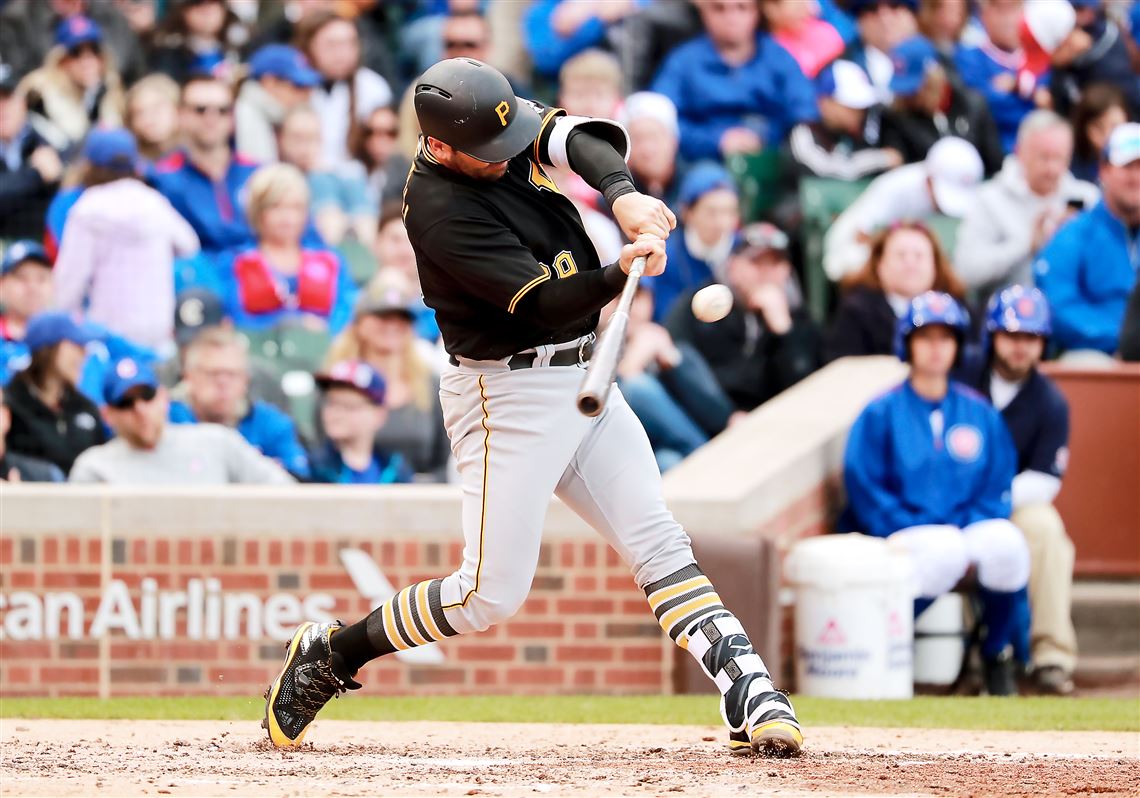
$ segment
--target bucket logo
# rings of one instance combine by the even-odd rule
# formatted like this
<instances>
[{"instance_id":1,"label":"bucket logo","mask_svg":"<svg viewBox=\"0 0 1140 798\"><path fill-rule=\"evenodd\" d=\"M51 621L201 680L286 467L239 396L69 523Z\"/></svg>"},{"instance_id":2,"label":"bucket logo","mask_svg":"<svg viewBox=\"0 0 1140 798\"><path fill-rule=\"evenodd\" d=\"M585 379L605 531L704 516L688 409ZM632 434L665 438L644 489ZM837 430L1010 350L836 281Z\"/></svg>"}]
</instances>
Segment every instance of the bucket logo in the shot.
<instances>
[{"instance_id":1,"label":"bucket logo","mask_svg":"<svg viewBox=\"0 0 1140 798\"><path fill-rule=\"evenodd\" d=\"M887 631L889 637L902 637L906 635L906 629L897 611L892 610L888 619Z\"/></svg>"},{"instance_id":2,"label":"bucket logo","mask_svg":"<svg viewBox=\"0 0 1140 798\"><path fill-rule=\"evenodd\" d=\"M86 623L84 600L78 593L16 591L0 595L0 640L17 641L67 639L72 640L97 639L115 633L131 640L288 640L299 622L306 620L331 622L338 601L332 594L321 592L307 594L303 599L289 592L276 592L263 598L252 591L225 591L219 578L189 579L182 590L159 590L157 580L143 577L133 593L125 581L112 578L103 590L90 623ZM369 601L374 609L396 592L372 558L363 550L343 547L338 554L358 593ZM420 664L437 664L445 661L441 650L434 644L396 653L399 659Z\"/></svg>"},{"instance_id":3,"label":"bucket logo","mask_svg":"<svg viewBox=\"0 0 1140 798\"><path fill-rule=\"evenodd\" d=\"M983 446L983 441L981 433L976 427L968 424L959 424L950 428L947 434L947 448L952 457L960 462L971 463L977 460L981 454Z\"/></svg>"},{"instance_id":4,"label":"bucket logo","mask_svg":"<svg viewBox=\"0 0 1140 798\"><path fill-rule=\"evenodd\" d=\"M847 638L839 626L837 620L833 618L828 621L823 630L817 639L817 643L821 645L841 646L847 644Z\"/></svg>"}]
</instances>

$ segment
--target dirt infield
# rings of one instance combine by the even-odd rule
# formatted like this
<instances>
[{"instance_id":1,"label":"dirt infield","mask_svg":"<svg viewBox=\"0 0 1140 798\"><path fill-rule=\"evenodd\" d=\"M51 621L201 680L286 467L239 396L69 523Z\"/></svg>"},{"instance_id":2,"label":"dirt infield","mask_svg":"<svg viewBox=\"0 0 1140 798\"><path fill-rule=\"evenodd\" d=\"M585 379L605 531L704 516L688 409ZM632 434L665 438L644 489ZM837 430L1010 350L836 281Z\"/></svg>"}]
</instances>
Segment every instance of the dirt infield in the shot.
<instances>
[{"instance_id":1,"label":"dirt infield","mask_svg":"<svg viewBox=\"0 0 1140 798\"><path fill-rule=\"evenodd\" d=\"M851 728L809 728L805 753L795 761L734 757L725 752L722 731L711 727L660 726L318 722L302 750L282 752L272 749L255 723L184 721L65 721L0 719L0 796L207 795L244 796L293 795L364 796L480 795L495 796L571 795L576 796L700 796L829 794L956 795L1136 795L1140 784L1140 734L1004 732Z\"/></svg>"}]
</instances>

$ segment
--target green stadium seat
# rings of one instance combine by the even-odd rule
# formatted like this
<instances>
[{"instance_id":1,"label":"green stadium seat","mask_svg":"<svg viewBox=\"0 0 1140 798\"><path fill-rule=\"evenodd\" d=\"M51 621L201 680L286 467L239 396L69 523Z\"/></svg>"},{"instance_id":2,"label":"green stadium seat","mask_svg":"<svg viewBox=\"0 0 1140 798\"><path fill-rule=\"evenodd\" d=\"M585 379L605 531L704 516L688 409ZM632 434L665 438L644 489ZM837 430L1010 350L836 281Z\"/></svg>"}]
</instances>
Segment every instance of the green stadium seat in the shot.
<instances>
[{"instance_id":1,"label":"green stadium seat","mask_svg":"<svg viewBox=\"0 0 1140 798\"><path fill-rule=\"evenodd\" d=\"M320 393L310 372L298 370L290 370L282 374L280 379L281 387L287 399L289 416L295 421L299 435L305 440L311 442L316 440L316 416L319 403Z\"/></svg>"},{"instance_id":2,"label":"green stadium seat","mask_svg":"<svg viewBox=\"0 0 1140 798\"><path fill-rule=\"evenodd\" d=\"M799 187L801 210L806 224L818 224L826 229L835 218L858 198L870 183L870 179L848 181L825 178L808 177L801 179Z\"/></svg>"},{"instance_id":3,"label":"green stadium seat","mask_svg":"<svg viewBox=\"0 0 1140 798\"><path fill-rule=\"evenodd\" d=\"M246 340L250 357L262 361L276 361L280 354L280 347L278 341L278 332L276 328L257 330L243 329L239 331L242 337Z\"/></svg>"},{"instance_id":4,"label":"green stadium seat","mask_svg":"<svg viewBox=\"0 0 1140 798\"><path fill-rule=\"evenodd\" d=\"M783 170L782 156L775 150L766 150L756 154L746 155L741 154L730 156L726 159L726 166L736 182L740 192L742 218L746 222L756 221L766 212L772 209L781 196L781 181Z\"/></svg>"},{"instance_id":5,"label":"green stadium seat","mask_svg":"<svg viewBox=\"0 0 1140 798\"><path fill-rule=\"evenodd\" d=\"M926 225L937 237L947 257L952 260L956 243L957 232L961 221L957 218L941 215L936 215L925 220Z\"/></svg>"},{"instance_id":6,"label":"green stadium seat","mask_svg":"<svg viewBox=\"0 0 1140 798\"><path fill-rule=\"evenodd\" d=\"M358 286L365 286L378 270L378 264L372 252L364 245L353 238L343 240L337 250L344 259L353 282Z\"/></svg>"},{"instance_id":7,"label":"green stadium seat","mask_svg":"<svg viewBox=\"0 0 1140 798\"><path fill-rule=\"evenodd\" d=\"M292 369L314 371L320 368L331 343L332 337L326 329L311 329L300 326L284 326L278 328L279 357Z\"/></svg>"},{"instance_id":8,"label":"green stadium seat","mask_svg":"<svg viewBox=\"0 0 1140 798\"><path fill-rule=\"evenodd\" d=\"M331 337L328 331L323 329L311 329L298 324L278 326L267 330L240 330L241 334L248 341L250 358L262 365L279 377L289 371L315 371L319 369L331 344Z\"/></svg>"},{"instance_id":9,"label":"green stadium seat","mask_svg":"<svg viewBox=\"0 0 1140 798\"><path fill-rule=\"evenodd\" d=\"M805 285L809 309L818 323L826 322L834 288L823 270L823 243L825 234L835 218L854 202L869 184L871 180L849 181L810 177L801 179L799 186L800 207L803 219L804 265Z\"/></svg>"}]
</instances>

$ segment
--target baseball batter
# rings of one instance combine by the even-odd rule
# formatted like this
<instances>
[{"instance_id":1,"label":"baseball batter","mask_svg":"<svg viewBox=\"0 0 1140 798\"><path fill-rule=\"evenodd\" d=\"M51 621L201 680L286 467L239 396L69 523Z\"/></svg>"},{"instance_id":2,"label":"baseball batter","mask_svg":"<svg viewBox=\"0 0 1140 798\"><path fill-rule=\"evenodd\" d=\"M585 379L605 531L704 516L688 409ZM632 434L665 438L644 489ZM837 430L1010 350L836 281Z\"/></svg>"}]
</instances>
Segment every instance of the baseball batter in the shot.
<instances>
[{"instance_id":1,"label":"baseball batter","mask_svg":"<svg viewBox=\"0 0 1140 798\"><path fill-rule=\"evenodd\" d=\"M654 456L640 423L615 388L601 414L591 419L577 412L575 397L591 352L600 309L620 292L634 257L647 256L646 275L660 274L665 267L664 241L676 221L664 203L635 191L625 164L629 144L624 129L610 121L568 116L514 96L506 79L492 67L465 58L436 63L415 83L415 107L423 136L404 191L404 217L416 255L425 302L435 309L451 365L441 379L440 400L463 487L464 560L454 574L408 586L355 625L303 623L291 638L283 669L267 690L264 726L276 746L298 745L318 711L336 694L361 687L354 677L367 662L393 652L484 629L510 618L525 601L536 568L545 513L553 492L588 522L625 558L663 630L700 663L722 694L721 707L734 753L798 754L803 738L790 701L775 687L740 622L725 606L695 561L688 537L665 506ZM574 207L543 171L545 166L570 167L603 195L630 241L616 263L602 267Z\"/></svg>"}]
</instances>

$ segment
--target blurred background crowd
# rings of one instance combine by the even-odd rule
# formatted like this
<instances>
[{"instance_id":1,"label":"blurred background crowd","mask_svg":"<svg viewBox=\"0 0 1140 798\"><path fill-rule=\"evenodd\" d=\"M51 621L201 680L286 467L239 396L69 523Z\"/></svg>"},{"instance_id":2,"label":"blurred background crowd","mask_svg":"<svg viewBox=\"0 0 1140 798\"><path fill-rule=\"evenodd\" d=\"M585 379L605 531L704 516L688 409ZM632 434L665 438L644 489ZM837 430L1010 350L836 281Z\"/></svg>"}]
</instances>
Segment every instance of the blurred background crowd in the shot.
<instances>
[{"instance_id":1,"label":"blurred background crowd","mask_svg":"<svg viewBox=\"0 0 1140 798\"><path fill-rule=\"evenodd\" d=\"M0 0L0 355L2 476L8 479L188 483L308 481L363 484L448 480L453 469L437 396L438 374L447 362L431 310L423 304L399 196L420 135L408 91L421 71L442 57L474 57L499 67L519 93L583 115L620 119L631 135L630 169L639 190L666 200L682 222L668 243L669 271L641 289L618 382L644 423L664 471L758 406L834 358L893 353L896 325L915 297L936 289L975 311L964 343L983 341L982 309L996 291L1014 284L1042 289L1053 315L1044 355L1087 363L1140 358L1140 3L1127 0L321 0ZM605 203L574 174L550 175L577 206L604 264L615 259L623 241ZM694 291L714 281L731 286L737 304L721 323L698 323L688 305Z\"/></svg>"}]
</instances>

